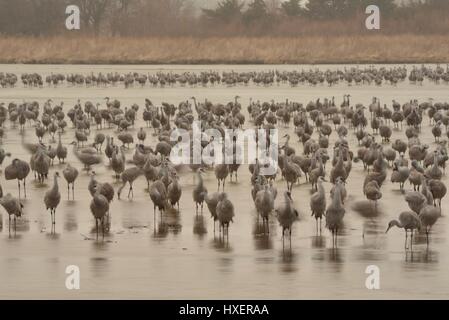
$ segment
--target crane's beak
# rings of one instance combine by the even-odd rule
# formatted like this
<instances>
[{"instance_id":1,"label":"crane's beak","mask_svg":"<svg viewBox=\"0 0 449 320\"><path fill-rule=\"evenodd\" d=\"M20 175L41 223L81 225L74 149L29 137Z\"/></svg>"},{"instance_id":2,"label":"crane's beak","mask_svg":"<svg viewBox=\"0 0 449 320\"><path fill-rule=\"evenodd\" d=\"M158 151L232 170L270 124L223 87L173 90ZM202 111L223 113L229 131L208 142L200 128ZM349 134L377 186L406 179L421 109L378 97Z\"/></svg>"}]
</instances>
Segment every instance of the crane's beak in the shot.
<instances>
[{"instance_id":1,"label":"crane's beak","mask_svg":"<svg viewBox=\"0 0 449 320\"><path fill-rule=\"evenodd\" d=\"M386 232L384 233L387 233L391 227L392 226L388 226Z\"/></svg>"}]
</instances>

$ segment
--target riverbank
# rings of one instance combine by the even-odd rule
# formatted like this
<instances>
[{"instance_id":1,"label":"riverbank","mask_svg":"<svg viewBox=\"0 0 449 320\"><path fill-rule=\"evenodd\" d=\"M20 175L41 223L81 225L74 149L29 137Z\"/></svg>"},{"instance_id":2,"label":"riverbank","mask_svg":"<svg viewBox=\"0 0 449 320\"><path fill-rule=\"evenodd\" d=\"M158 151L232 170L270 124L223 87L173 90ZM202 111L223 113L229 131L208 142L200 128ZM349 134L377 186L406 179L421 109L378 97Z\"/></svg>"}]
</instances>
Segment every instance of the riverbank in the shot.
<instances>
[{"instance_id":1,"label":"riverbank","mask_svg":"<svg viewBox=\"0 0 449 320\"><path fill-rule=\"evenodd\" d=\"M319 64L392 63L449 63L449 38L442 36L419 36L406 34L390 36L384 35L327 37L304 37L298 38L284 37L280 38L266 37L195 38L191 37L171 38L131 38L109 37L94 38L88 37L52 37L48 38L24 37L0 37L0 63L53 64Z\"/></svg>"}]
</instances>

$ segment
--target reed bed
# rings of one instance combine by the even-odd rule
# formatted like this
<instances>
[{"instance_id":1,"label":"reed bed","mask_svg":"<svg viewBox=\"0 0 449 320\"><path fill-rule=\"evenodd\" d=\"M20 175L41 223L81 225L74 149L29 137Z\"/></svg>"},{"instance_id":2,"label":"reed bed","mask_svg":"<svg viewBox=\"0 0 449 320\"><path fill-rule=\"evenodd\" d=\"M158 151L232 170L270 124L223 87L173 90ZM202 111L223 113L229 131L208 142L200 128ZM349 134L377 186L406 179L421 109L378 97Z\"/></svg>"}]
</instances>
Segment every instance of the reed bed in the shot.
<instances>
[{"instance_id":1,"label":"reed bed","mask_svg":"<svg viewBox=\"0 0 449 320\"><path fill-rule=\"evenodd\" d=\"M398 35L337 36L271 37L148 37L144 38L116 37L59 36L55 37L0 37L0 63L102 64L278 64L359 63L444 63L449 62L449 37L434 35L430 36L405 34Z\"/></svg>"}]
</instances>

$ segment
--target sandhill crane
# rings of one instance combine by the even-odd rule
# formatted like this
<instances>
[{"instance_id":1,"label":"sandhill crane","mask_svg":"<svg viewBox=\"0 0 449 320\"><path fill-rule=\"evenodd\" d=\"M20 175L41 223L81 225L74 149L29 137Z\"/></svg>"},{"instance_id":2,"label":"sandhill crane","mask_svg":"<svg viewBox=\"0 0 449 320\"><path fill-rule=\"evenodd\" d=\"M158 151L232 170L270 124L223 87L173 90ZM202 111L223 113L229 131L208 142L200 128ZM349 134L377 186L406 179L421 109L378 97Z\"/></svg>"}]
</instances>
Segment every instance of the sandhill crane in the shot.
<instances>
[{"instance_id":1,"label":"sandhill crane","mask_svg":"<svg viewBox=\"0 0 449 320\"><path fill-rule=\"evenodd\" d=\"M175 175L172 176L171 183L167 186L168 199L172 207L176 205L177 205L179 212L179 201L181 197L182 193L181 185L179 183L179 176L175 174Z\"/></svg>"},{"instance_id":2,"label":"sandhill crane","mask_svg":"<svg viewBox=\"0 0 449 320\"><path fill-rule=\"evenodd\" d=\"M225 182L227 177L229 173L229 169L227 164L216 164L214 168L214 172L217 179L218 184L218 188L217 191L219 191L220 187L220 183L222 182L223 191L224 193Z\"/></svg>"},{"instance_id":3,"label":"sandhill crane","mask_svg":"<svg viewBox=\"0 0 449 320\"><path fill-rule=\"evenodd\" d=\"M121 192L127 183L129 183L130 188L129 186L128 198L129 198L131 194L133 197L133 182L140 176L144 173L142 169L138 167L131 167L123 171L121 175L122 185L117 191L118 199L120 199L120 196Z\"/></svg>"},{"instance_id":4,"label":"sandhill crane","mask_svg":"<svg viewBox=\"0 0 449 320\"><path fill-rule=\"evenodd\" d=\"M74 147L73 151L75 155L78 159L84 166L84 170L88 171L90 170L92 165L99 164L103 161L102 160L101 156L97 154L97 151L93 148L88 149L90 148L81 149L81 151L78 150ZM74 144L73 141L72 144Z\"/></svg>"},{"instance_id":5,"label":"sandhill crane","mask_svg":"<svg viewBox=\"0 0 449 320\"><path fill-rule=\"evenodd\" d=\"M102 133L97 133L94 138L93 146L101 153L102 149L102 146L106 138L104 134Z\"/></svg>"},{"instance_id":6,"label":"sandhill crane","mask_svg":"<svg viewBox=\"0 0 449 320\"><path fill-rule=\"evenodd\" d=\"M50 209L52 225L52 231L54 231L55 225L55 219L56 209L60 202L61 196L58 185L59 173L55 171L54 178L54 183L52 188L45 193L44 200L45 205L47 210Z\"/></svg>"},{"instance_id":7,"label":"sandhill crane","mask_svg":"<svg viewBox=\"0 0 449 320\"><path fill-rule=\"evenodd\" d=\"M364 186L363 191L365 195L368 200L374 201L375 205L376 208L377 206L377 200L379 200L382 196L378 182L375 180L373 180L369 182Z\"/></svg>"},{"instance_id":8,"label":"sandhill crane","mask_svg":"<svg viewBox=\"0 0 449 320\"><path fill-rule=\"evenodd\" d=\"M99 222L100 222L102 230L102 234L104 238L104 219L105 215L109 212L109 202L107 198L98 191L100 190L96 190L94 194L90 204L90 208L91 212L95 219L96 225L96 238L98 239L99 228L98 227Z\"/></svg>"},{"instance_id":9,"label":"sandhill crane","mask_svg":"<svg viewBox=\"0 0 449 320\"><path fill-rule=\"evenodd\" d=\"M106 136L106 141L105 154L108 158L111 161L113 153L114 153L115 149L113 142L113 137Z\"/></svg>"},{"instance_id":10,"label":"sandhill crane","mask_svg":"<svg viewBox=\"0 0 449 320\"><path fill-rule=\"evenodd\" d=\"M290 248L291 244L292 224L297 221L299 216L298 211L294 208L293 201L291 197L291 193L288 191L284 191L284 200L281 205L276 208L275 213L276 211L276 216L282 229L282 233L283 243L284 245L285 232L287 229L290 242Z\"/></svg>"},{"instance_id":11,"label":"sandhill crane","mask_svg":"<svg viewBox=\"0 0 449 320\"><path fill-rule=\"evenodd\" d=\"M409 178L410 172L409 168L405 166L400 166L396 163L394 163L393 166L393 170L391 176L391 182L394 183L399 183L400 188L401 192L404 188L404 185L405 181Z\"/></svg>"},{"instance_id":12,"label":"sandhill crane","mask_svg":"<svg viewBox=\"0 0 449 320\"><path fill-rule=\"evenodd\" d=\"M74 187L75 181L78 176L79 173L77 169L69 164L68 163L66 167L63 171L63 175L67 183L68 199L70 199L70 185L72 185L72 197L74 201Z\"/></svg>"},{"instance_id":13,"label":"sandhill crane","mask_svg":"<svg viewBox=\"0 0 449 320\"><path fill-rule=\"evenodd\" d=\"M154 181L151 186L149 191L150 197L154 205L154 222L156 219L156 209L157 207L162 217L162 213L167 207L167 191L165 185L162 181L158 180Z\"/></svg>"},{"instance_id":14,"label":"sandhill crane","mask_svg":"<svg viewBox=\"0 0 449 320\"><path fill-rule=\"evenodd\" d=\"M412 247L413 235L413 231L417 229L419 230L421 227L421 222L417 213L412 211L406 211L400 213L398 220L391 220L388 225L386 232L387 233L392 226L396 226L399 228L403 228L405 231L405 249L407 249L407 245L408 231L411 231L411 245Z\"/></svg>"},{"instance_id":15,"label":"sandhill crane","mask_svg":"<svg viewBox=\"0 0 449 320\"><path fill-rule=\"evenodd\" d=\"M225 236L225 234L227 239L229 239L229 222L233 222L234 212L234 206L230 200L228 199L227 194L223 192L219 196L219 200L216 207L217 217L220 224L220 230L223 230L223 240Z\"/></svg>"},{"instance_id":16,"label":"sandhill crane","mask_svg":"<svg viewBox=\"0 0 449 320\"><path fill-rule=\"evenodd\" d=\"M427 246L429 243L429 234L430 230L432 227L436 222L441 215L441 208L436 207L432 205L428 205L423 206L418 215L421 222L421 226L425 228Z\"/></svg>"},{"instance_id":17,"label":"sandhill crane","mask_svg":"<svg viewBox=\"0 0 449 320\"><path fill-rule=\"evenodd\" d=\"M18 183L19 193L19 200L20 198L20 181L23 180L24 195L26 199L26 178L28 175L30 171L30 165L26 162L17 158L13 160L11 164L6 167L4 171L6 181L7 180L12 180L17 179Z\"/></svg>"},{"instance_id":18,"label":"sandhill crane","mask_svg":"<svg viewBox=\"0 0 449 320\"><path fill-rule=\"evenodd\" d=\"M314 216L316 221L316 231L318 234L318 219L320 220L319 225L319 231L321 234L321 224L322 218L325 213L326 209L326 199L325 190L323 185L323 181L325 181L323 177L318 178L317 187L317 191L311 196L310 201L310 207L312 212L312 216Z\"/></svg>"},{"instance_id":19,"label":"sandhill crane","mask_svg":"<svg viewBox=\"0 0 449 320\"><path fill-rule=\"evenodd\" d=\"M16 219L17 217L21 217L23 213L23 205L20 201L20 200L14 197L9 193L5 196L0 198L0 205L2 205L7 212L9 216L9 231L10 233L11 225L11 216L13 216L14 220L14 232L16 232Z\"/></svg>"},{"instance_id":20,"label":"sandhill crane","mask_svg":"<svg viewBox=\"0 0 449 320\"><path fill-rule=\"evenodd\" d=\"M36 173L37 171L38 177L38 182L43 183L45 178L47 178L51 161L44 149L40 148L38 148L37 152L32 156L32 160L34 164L34 169Z\"/></svg>"},{"instance_id":21,"label":"sandhill crane","mask_svg":"<svg viewBox=\"0 0 449 320\"><path fill-rule=\"evenodd\" d=\"M125 169L125 156L123 151L123 147L115 146L114 151L112 155L111 162L111 166L114 171L116 175L117 180Z\"/></svg>"},{"instance_id":22,"label":"sandhill crane","mask_svg":"<svg viewBox=\"0 0 449 320\"><path fill-rule=\"evenodd\" d=\"M408 205L411 210L418 214L425 203L426 203L427 199L426 198L421 192L417 191L407 191L405 195L405 199Z\"/></svg>"},{"instance_id":23,"label":"sandhill crane","mask_svg":"<svg viewBox=\"0 0 449 320\"><path fill-rule=\"evenodd\" d=\"M207 189L204 185L203 179L201 174L205 171L201 168L200 167L197 171L197 180L198 178L197 184L193 190L192 195L193 195L193 199L196 205L196 213L198 213L198 207L201 206L201 213L203 209L203 203L207 194Z\"/></svg>"},{"instance_id":24,"label":"sandhill crane","mask_svg":"<svg viewBox=\"0 0 449 320\"><path fill-rule=\"evenodd\" d=\"M291 191L293 187L293 184L297 182L297 181L301 175L301 170L299 166L295 163L294 163L287 158L286 157L286 161L284 165L284 169L282 172L287 184L287 191Z\"/></svg>"},{"instance_id":25,"label":"sandhill crane","mask_svg":"<svg viewBox=\"0 0 449 320\"><path fill-rule=\"evenodd\" d=\"M442 172L438 165L438 152L436 149L434 152L434 159L433 163L431 167L425 170L425 175L431 178L431 179L435 179L437 180L441 179L443 173Z\"/></svg>"},{"instance_id":26,"label":"sandhill crane","mask_svg":"<svg viewBox=\"0 0 449 320\"><path fill-rule=\"evenodd\" d=\"M268 184L265 184L264 189L260 191L258 191L256 195L254 200L257 212L262 218L264 234L266 230L269 234L269 225L268 220L270 215L274 208L274 196L271 191Z\"/></svg>"},{"instance_id":27,"label":"sandhill crane","mask_svg":"<svg viewBox=\"0 0 449 320\"><path fill-rule=\"evenodd\" d=\"M220 192L215 192L211 194L207 194L205 198L205 201L210 213L211 213L211 218L215 219L214 220L214 234L215 232L215 223L218 219L216 208L220 198Z\"/></svg>"},{"instance_id":28,"label":"sandhill crane","mask_svg":"<svg viewBox=\"0 0 449 320\"><path fill-rule=\"evenodd\" d=\"M61 134L59 134L59 138L58 143L56 150L56 155L58 159L59 163L64 163L64 162L67 157L67 149L66 147L62 145L61 138Z\"/></svg>"},{"instance_id":29,"label":"sandhill crane","mask_svg":"<svg viewBox=\"0 0 449 320\"><path fill-rule=\"evenodd\" d=\"M337 240L338 230L342 228L343 224L343 218L345 213L345 209L341 201L341 192L340 188L335 188L334 193L332 197L332 201L329 205L326 210L326 226L332 233L333 247L337 247ZM342 183L341 181L336 183Z\"/></svg>"},{"instance_id":30,"label":"sandhill crane","mask_svg":"<svg viewBox=\"0 0 449 320\"><path fill-rule=\"evenodd\" d=\"M428 186L432 195L434 201L434 205L436 205L438 200L438 206L441 207L441 203L442 199L446 194L447 192L447 188L444 183L440 180L430 179L428 182Z\"/></svg>"},{"instance_id":31,"label":"sandhill crane","mask_svg":"<svg viewBox=\"0 0 449 320\"><path fill-rule=\"evenodd\" d=\"M139 133L138 131L137 136L138 140L142 142L143 144L146 138L146 133L143 128L140 128Z\"/></svg>"}]
</instances>

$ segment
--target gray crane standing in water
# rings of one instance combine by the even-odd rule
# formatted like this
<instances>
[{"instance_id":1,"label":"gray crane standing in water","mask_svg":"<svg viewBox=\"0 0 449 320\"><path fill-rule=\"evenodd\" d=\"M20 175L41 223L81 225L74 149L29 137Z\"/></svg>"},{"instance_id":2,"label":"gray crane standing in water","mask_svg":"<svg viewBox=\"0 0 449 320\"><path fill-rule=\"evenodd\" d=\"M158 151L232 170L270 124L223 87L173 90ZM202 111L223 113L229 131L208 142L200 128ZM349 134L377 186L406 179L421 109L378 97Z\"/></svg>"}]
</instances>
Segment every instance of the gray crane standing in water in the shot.
<instances>
[{"instance_id":1,"label":"gray crane standing in water","mask_svg":"<svg viewBox=\"0 0 449 320\"><path fill-rule=\"evenodd\" d=\"M204 185L202 174L205 171L201 168L200 167L197 171L197 184L193 190L192 195L193 195L193 199L196 205L196 213L198 213L198 207L201 206L201 213L203 209L203 203L207 194L207 189Z\"/></svg>"},{"instance_id":2,"label":"gray crane standing in water","mask_svg":"<svg viewBox=\"0 0 449 320\"><path fill-rule=\"evenodd\" d=\"M285 232L288 231L288 234L290 246L291 249L291 244L292 224L297 221L299 216L298 211L294 207L293 201L291 197L291 193L287 190L284 194L284 202L280 206L276 208L275 213L281 227L282 227L282 231L283 245L284 245Z\"/></svg>"},{"instance_id":3,"label":"gray crane standing in water","mask_svg":"<svg viewBox=\"0 0 449 320\"><path fill-rule=\"evenodd\" d=\"M123 189L126 185L128 183L129 183L129 187L128 198L130 198L130 195L134 196L133 193L133 183L139 176L143 175L144 171L141 168L137 167L132 167L125 170L121 173L122 187L121 185L117 192L118 198L119 200L120 196Z\"/></svg>"},{"instance_id":4,"label":"gray crane standing in water","mask_svg":"<svg viewBox=\"0 0 449 320\"><path fill-rule=\"evenodd\" d=\"M88 189L92 197L93 196L94 196L96 192L98 192L106 198L109 204L113 201L115 193L113 186L109 183L108 182L100 183L95 179L96 174L93 170L91 173L91 177L90 181L88 185ZM111 219L111 214L110 210L108 210L106 215L107 221L107 227L109 228L110 223Z\"/></svg>"},{"instance_id":5,"label":"gray crane standing in water","mask_svg":"<svg viewBox=\"0 0 449 320\"><path fill-rule=\"evenodd\" d=\"M229 168L227 164L216 164L214 170L215 175L217 179L218 187L217 191L219 191L220 187L220 184L222 184L223 191L224 193L225 183L226 179L229 173Z\"/></svg>"},{"instance_id":6,"label":"gray crane standing in water","mask_svg":"<svg viewBox=\"0 0 449 320\"><path fill-rule=\"evenodd\" d=\"M90 169L92 165L99 164L103 161L100 155L98 155L96 149L92 148L89 148L81 149L81 151L77 150L74 146L73 151L75 155L78 159L84 166L84 169L88 172ZM76 142L71 142L73 143L75 147Z\"/></svg>"},{"instance_id":7,"label":"gray crane standing in water","mask_svg":"<svg viewBox=\"0 0 449 320\"><path fill-rule=\"evenodd\" d=\"M386 232L386 233L394 226L398 227L399 228L403 228L405 231L405 249L407 249L407 245L408 231L412 232L411 233L411 246L412 248L413 238L413 234L414 230L419 230L421 227L421 221L418 215L416 212L410 211L406 211L400 213L398 220L391 220L388 225Z\"/></svg>"},{"instance_id":8,"label":"gray crane standing in water","mask_svg":"<svg viewBox=\"0 0 449 320\"><path fill-rule=\"evenodd\" d=\"M138 140L142 142L143 144L146 138L146 133L143 128L140 128L139 133L138 131L137 136Z\"/></svg>"},{"instance_id":9,"label":"gray crane standing in water","mask_svg":"<svg viewBox=\"0 0 449 320\"><path fill-rule=\"evenodd\" d=\"M323 177L319 177L317 184L317 191L311 196L310 201L310 207L312 212L312 216L314 216L316 220L316 231L318 234L318 229L321 234L322 217L325 215L326 207L326 197L325 190L323 185L323 181L325 181ZM319 221L319 229L318 226L318 219Z\"/></svg>"},{"instance_id":10,"label":"gray crane standing in water","mask_svg":"<svg viewBox=\"0 0 449 320\"><path fill-rule=\"evenodd\" d=\"M423 206L418 215L421 222L421 226L425 228L427 246L429 243L429 236L430 230L432 227L436 222L441 215L441 209L442 208L427 204Z\"/></svg>"},{"instance_id":11,"label":"gray crane standing in water","mask_svg":"<svg viewBox=\"0 0 449 320\"><path fill-rule=\"evenodd\" d=\"M9 216L9 234L11 231L11 216L13 216L14 220L14 233L16 233L16 218L21 217L23 213L23 205L20 201L20 200L14 197L9 193L5 196L0 198L0 203L7 212Z\"/></svg>"},{"instance_id":12,"label":"gray crane standing in water","mask_svg":"<svg viewBox=\"0 0 449 320\"><path fill-rule=\"evenodd\" d=\"M234 206L230 200L228 199L227 194L223 192L219 196L219 201L218 201L216 209L218 220L220 224L220 230L222 230L223 240L226 236L227 241L229 238L229 222L233 222L234 212Z\"/></svg>"},{"instance_id":13,"label":"gray crane standing in water","mask_svg":"<svg viewBox=\"0 0 449 320\"><path fill-rule=\"evenodd\" d=\"M214 220L214 234L215 232L215 226L216 222L218 219L216 208L219 201L220 195L222 193L218 192L215 192L211 194L207 194L205 198L205 201L210 213L211 213L211 218L215 219Z\"/></svg>"},{"instance_id":14,"label":"gray crane standing in water","mask_svg":"<svg viewBox=\"0 0 449 320\"><path fill-rule=\"evenodd\" d=\"M61 137L61 133L59 133L59 137L58 144L56 150L56 155L58 159L59 163L64 163L65 159L67 158L67 154L68 152L66 147L62 145Z\"/></svg>"},{"instance_id":15,"label":"gray crane standing in water","mask_svg":"<svg viewBox=\"0 0 449 320\"><path fill-rule=\"evenodd\" d=\"M52 188L45 193L44 200L45 205L47 210L50 209L52 224L52 232L54 231L55 225L55 219L56 209L60 202L61 196L58 185L59 173L55 171L54 178L54 183Z\"/></svg>"},{"instance_id":16,"label":"gray crane standing in water","mask_svg":"<svg viewBox=\"0 0 449 320\"><path fill-rule=\"evenodd\" d=\"M112 156L115 150L115 147L113 142L113 138L114 137L106 136L106 141L105 154L108 158L111 163Z\"/></svg>"},{"instance_id":17,"label":"gray crane standing in water","mask_svg":"<svg viewBox=\"0 0 449 320\"><path fill-rule=\"evenodd\" d=\"M160 180L155 180L157 181L153 182L150 188L149 193L154 206L154 223L156 220L156 207L159 211L162 218L162 213L164 212L167 207L167 191L164 183Z\"/></svg>"},{"instance_id":18,"label":"gray crane standing in water","mask_svg":"<svg viewBox=\"0 0 449 320\"><path fill-rule=\"evenodd\" d=\"M332 201L329 205L326 210L326 226L332 233L333 247L337 247L337 242L338 230L342 228L343 224L343 218L345 213L345 209L342 203L341 198L341 188L336 187L332 197ZM342 182L337 180L337 183L344 183Z\"/></svg>"},{"instance_id":19,"label":"gray crane standing in water","mask_svg":"<svg viewBox=\"0 0 449 320\"><path fill-rule=\"evenodd\" d=\"M7 180L12 180L17 179L18 183L19 195L19 200L21 194L20 189L21 189L20 185L20 181L24 180L23 181L24 195L26 199L26 178L28 175L30 171L30 165L25 161L16 158L16 159L13 160L11 164L6 167L4 171L6 181Z\"/></svg>"},{"instance_id":20,"label":"gray crane standing in water","mask_svg":"<svg viewBox=\"0 0 449 320\"><path fill-rule=\"evenodd\" d=\"M123 151L123 147L115 146L114 150L112 154L111 162L111 166L114 171L116 174L116 179L120 178L121 173L125 170L125 163L126 159Z\"/></svg>"},{"instance_id":21,"label":"gray crane standing in water","mask_svg":"<svg viewBox=\"0 0 449 320\"><path fill-rule=\"evenodd\" d=\"M63 171L63 175L67 183L68 201L70 198L70 185L72 185L72 196L73 200L75 200L74 193L74 189L75 181L77 178L79 173L77 169L69 164L68 163L66 167Z\"/></svg>"},{"instance_id":22,"label":"gray crane standing in water","mask_svg":"<svg viewBox=\"0 0 449 320\"><path fill-rule=\"evenodd\" d=\"M269 216L274 209L274 200L275 198L268 184L265 184L264 189L257 192L254 202L256 207L257 212L262 218L264 233L266 232L269 233Z\"/></svg>"},{"instance_id":23,"label":"gray crane standing in water","mask_svg":"<svg viewBox=\"0 0 449 320\"><path fill-rule=\"evenodd\" d=\"M99 189L98 189L96 185L95 188L94 186L95 192L92 199L90 204L90 208L91 212L95 219L96 225L96 237L98 240L99 227L99 223L101 224L102 234L104 239L105 228L104 230L104 219L106 215L109 211L109 202L107 198L103 195L101 194Z\"/></svg>"},{"instance_id":24,"label":"gray crane standing in water","mask_svg":"<svg viewBox=\"0 0 449 320\"><path fill-rule=\"evenodd\" d=\"M168 198L171 205L173 208L176 204L179 212L179 203L182 193L181 185L180 185L179 181L179 177L177 174L173 174L171 181L167 188Z\"/></svg>"}]
</instances>

